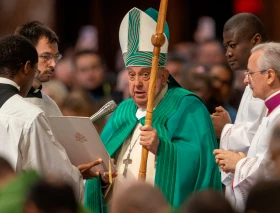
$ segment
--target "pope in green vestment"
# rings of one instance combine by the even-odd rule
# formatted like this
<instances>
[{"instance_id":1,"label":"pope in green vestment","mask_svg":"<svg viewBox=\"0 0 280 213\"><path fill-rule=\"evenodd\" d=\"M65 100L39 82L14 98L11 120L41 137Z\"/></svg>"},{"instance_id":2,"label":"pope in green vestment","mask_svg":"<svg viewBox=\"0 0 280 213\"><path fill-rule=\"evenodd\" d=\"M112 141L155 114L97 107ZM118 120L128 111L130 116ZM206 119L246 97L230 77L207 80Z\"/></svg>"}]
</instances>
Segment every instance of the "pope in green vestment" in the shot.
<instances>
[{"instance_id":1,"label":"pope in green vestment","mask_svg":"<svg viewBox=\"0 0 280 213\"><path fill-rule=\"evenodd\" d=\"M156 155L156 164L154 184L158 186L172 206L176 209L181 205L190 194L196 191L209 188L214 189L221 190L221 182L219 170L212 151L217 148L217 142L210 116L206 108L198 96L180 87L174 79L169 74L165 67L169 34L167 24L165 26L166 46L162 46L160 57L158 74L156 82L156 96L160 93L163 88L168 88L162 98L153 111L153 115L152 128L145 132L155 133L154 139L150 147L156 146L156 150L151 148L149 151ZM149 84L149 78L153 45L146 39L151 37L150 32L154 32L155 22L157 15L156 10L150 9L145 12L133 7L128 13L123 20L120 29L120 41L124 59L128 74L130 94L132 98L122 102L110 118L101 134L101 139L105 146L111 157L117 158L122 145L132 133L139 121L144 127L145 121L145 116L138 120L136 113L138 108L145 108L147 103L147 88ZM107 212L102 192L101 183L101 178L86 181L85 205L95 212Z\"/></svg>"}]
</instances>

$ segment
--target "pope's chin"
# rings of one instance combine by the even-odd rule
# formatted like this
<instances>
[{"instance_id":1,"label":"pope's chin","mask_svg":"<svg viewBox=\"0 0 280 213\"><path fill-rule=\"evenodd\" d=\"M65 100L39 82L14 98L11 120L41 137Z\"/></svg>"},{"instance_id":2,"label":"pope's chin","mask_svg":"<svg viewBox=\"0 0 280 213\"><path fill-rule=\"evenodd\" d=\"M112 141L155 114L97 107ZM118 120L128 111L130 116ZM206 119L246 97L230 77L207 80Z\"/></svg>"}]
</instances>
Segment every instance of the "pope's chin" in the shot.
<instances>
[{"instance_id":1,"label":"pope's chin","mask_svg":"<svg viewBox=\"0 0 280 213\"><path fill-rule=\"evenodd\" d=\"M146 98L142 98L136 97L135 96L131 98L133 99L133 100L136 105L140 108L146 108L147 104L147 98L145 97Z\"/></svg>"}]
</instances>

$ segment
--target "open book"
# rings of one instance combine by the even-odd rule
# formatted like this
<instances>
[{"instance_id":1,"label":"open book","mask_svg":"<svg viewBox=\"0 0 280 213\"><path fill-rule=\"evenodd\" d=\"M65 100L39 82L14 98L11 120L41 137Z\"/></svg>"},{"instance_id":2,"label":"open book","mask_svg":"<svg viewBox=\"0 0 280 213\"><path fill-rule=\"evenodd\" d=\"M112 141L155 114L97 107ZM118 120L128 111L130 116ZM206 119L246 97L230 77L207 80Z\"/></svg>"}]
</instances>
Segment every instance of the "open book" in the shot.
<instances>
[{"instance_id":1,"label":"open book","mask_svg":"<svg viewBox=\"0 0 280 213\"><path fill-rule=\"evenodd\" d=\"M98 171L101 173L109 171L109 161L110 161L112 173L116 171L116 169L97 132L94 126L91 121L88 117L64 116L49 116L48 119L53 133L58 142L60 142L65 149L72 164L76 166L83 164L89 163L100 158L103 160L103 163L99 165L92 168L93 171Z\"/></svg>"}]
</instances>

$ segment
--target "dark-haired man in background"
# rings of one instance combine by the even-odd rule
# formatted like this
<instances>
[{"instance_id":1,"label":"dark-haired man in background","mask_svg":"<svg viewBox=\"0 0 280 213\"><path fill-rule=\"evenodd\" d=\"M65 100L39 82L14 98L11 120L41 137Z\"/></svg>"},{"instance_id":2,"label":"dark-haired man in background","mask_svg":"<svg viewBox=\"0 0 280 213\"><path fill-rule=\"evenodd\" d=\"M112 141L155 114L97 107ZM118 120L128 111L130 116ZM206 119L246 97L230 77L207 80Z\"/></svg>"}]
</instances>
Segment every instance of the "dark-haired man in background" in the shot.
<instances>
[{"instance_id":1,"label":"dark-haired man in background","mask_svg":"<svg viewBox=\"0 0 280 213\"><path fill-rule=\"evenodd\" d=\"M25 37L31 41L35 47L37 51L38 55L38 70L39 72L34 79L32 86L27 95L26 100L38 106L45 112L47 116L61 116L62 114L59 108L55 102L46 94L41 91L42 87L42 83L47 82L54 76L54 70L58 62L62 57L58 50L58 44L59 40L56 34L49 28L43 24L37 21L33 21L20 26L16 29L15 34L21 35Z\"/></svg>"}]
</instances>

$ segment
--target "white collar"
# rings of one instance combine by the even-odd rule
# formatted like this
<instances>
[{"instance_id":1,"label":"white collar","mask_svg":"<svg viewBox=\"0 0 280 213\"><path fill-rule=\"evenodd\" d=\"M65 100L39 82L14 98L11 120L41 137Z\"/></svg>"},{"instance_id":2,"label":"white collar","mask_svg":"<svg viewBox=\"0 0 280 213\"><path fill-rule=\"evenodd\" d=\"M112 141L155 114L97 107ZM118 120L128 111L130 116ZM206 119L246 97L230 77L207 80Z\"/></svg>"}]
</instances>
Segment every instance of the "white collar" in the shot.
<instances>
[{"instance_id":1,"label":"white collar","mask_svg":"<svg viewBox=\"0 0 280 213\"><path fill-rule=\"evenodd\" d=\"M154 104L154 110L160 102L162 100L168 89L168 84L166 84L162 89L156 98L155 97ZM136 115L137 119L141 119L141 118L146 116L146 108L138 108L137 113L136 111Z\"/></svg>"},{"instance_id":2,"label":"white collar","mask_svg":"<svg viewBox=\"0 0 280 213\"><path fill-rule=\"evenodd\" d=\"M7 78L1 77L0 78L0 83L4 84L8 84L14 86L15 87L19 90L20 90L20 86L17 86L19 85L15 82Z\"/></svg>"}]
</instances>

